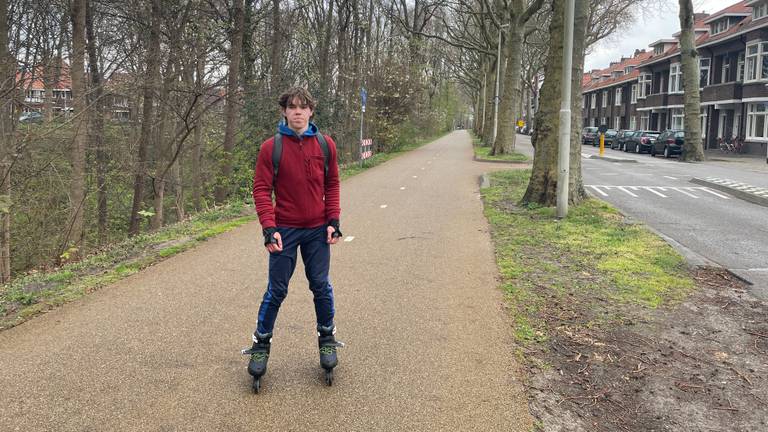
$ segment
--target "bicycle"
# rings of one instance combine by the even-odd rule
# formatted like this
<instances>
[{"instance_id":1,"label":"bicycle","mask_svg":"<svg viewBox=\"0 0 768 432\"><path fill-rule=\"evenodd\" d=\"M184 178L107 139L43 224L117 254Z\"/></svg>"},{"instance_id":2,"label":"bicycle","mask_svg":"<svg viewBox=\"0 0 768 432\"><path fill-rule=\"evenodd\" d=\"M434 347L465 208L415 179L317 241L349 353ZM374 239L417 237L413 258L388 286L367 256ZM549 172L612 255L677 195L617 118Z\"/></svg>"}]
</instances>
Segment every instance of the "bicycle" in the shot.
<instances>
[{"instance_id":1,"label":"bicycle","mask_svg":"<svg viewBox=\"0 0 768 432\"><path fill-rule=\"evenodd\" d=\"M720 150L724 153L741 153L744 146L743 140L739 137L736 137L730 140L726 139L725 140L721 137L718 137L718 146Z\"/></svg>"}]
</instances>

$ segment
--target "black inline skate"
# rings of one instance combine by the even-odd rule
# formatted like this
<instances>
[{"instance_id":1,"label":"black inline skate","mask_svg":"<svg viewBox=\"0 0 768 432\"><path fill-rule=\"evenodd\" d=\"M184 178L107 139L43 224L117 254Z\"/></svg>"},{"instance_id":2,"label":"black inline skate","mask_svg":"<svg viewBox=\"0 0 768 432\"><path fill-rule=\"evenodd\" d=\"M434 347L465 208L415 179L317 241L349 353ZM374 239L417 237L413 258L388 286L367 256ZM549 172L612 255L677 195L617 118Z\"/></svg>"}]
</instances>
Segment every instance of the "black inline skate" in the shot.
<instances>
[{"instance_id":1,"label":"black inline skate","mask_svg":"<svg viewBox=\"0 0 768 432\"><path fill-rule=\"evenodd\" d=\"M257 333L254 336L254 342L252 348L248 349L242 351L242 354L250 356L248 367L248 373L253 376L253 389L255 393L259 393L260 387L260 379L266 372L271 344L272 333L263 334Z\"/></svg>"},{"instance_id":2,"label":"black inline skate","mask_svg":"<svg viewBox=\"0 0 768 432\"><path fill-rule=\"evenodd\" d=\"M335 326L326 327L322 326L318 326L318 341L321 367L325 370L325 381L328 386L332 385L333 379L333 369L338 365L337 352L337 347L344 347L344 343L336 340L335 337Z\"/></svg>"}]
</instances>

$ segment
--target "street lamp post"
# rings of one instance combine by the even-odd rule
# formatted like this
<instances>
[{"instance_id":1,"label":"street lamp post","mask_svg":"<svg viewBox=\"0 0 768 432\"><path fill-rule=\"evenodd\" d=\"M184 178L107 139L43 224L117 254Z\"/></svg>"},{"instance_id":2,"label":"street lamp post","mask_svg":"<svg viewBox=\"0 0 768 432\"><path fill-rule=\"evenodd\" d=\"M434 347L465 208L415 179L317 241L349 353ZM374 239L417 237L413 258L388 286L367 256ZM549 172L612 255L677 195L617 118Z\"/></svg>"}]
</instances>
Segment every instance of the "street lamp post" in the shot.
<instances>
[{"instance_id":1,"label":"street lamp post","mask_svg":"<svg viewBox=\"0 0 768 432\"><path fill-rule=\"evenodd\" d=\"M494 113L493 144L495 144L498 128L498 118L499 94L500 68L500 62L501 40L502 34L504 28L509 27L509 24L502 24L499 29L499 34L497 48L497 60L495 92L494 102L495 106Z\"/></svg>"},{"instance_id":2,"label":"street lamp post","mask_svg":"<svg viewBox=\"0 0 768 432\"><path fill-rule=\"evenodd\" d=\"M558 160L558 178L556 192L556 214L558 218L566 218L568 211L570 146L571 124L571 89L572 67L573 43L575 0L566 0L566 9L563 54L562 86L561 91L561 107L559 115L559 133Z\"/></svg>"}]
</instances>

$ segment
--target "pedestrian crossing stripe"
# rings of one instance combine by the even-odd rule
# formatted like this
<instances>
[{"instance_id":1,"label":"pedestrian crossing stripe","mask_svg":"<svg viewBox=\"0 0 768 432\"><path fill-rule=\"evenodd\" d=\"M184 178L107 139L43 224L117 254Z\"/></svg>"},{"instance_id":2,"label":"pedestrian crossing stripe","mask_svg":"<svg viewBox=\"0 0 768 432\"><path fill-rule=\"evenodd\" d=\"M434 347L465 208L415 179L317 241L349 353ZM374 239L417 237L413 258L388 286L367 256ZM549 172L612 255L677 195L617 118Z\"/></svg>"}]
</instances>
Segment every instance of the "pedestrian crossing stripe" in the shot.
<instances>
[{"instance_id":1,"label":"pedestrian crossing stripe","mask_svg":"<svg viewBox=\"0 0 768 432\"><path fill-rule=\"evenodd\" d=\"M646 191L662 198L669 198L672 191L694 199L699 199L700 197L694 193L701 192L712 195L722 199L730 199L730 197L715 191L707 187L683 187L661 186L627 186L605 185L584 185L593 190L602 196L606 197L610 196L607 192L614 190L620 191L634 198L641 197L633 191Z\"/></svg>"},{"instance_id":2,"label":"pedestrian crossing stripe","mask_svg":"<svg viewBox=\"0 0 768 432\"><path fill-rule=\"evenodd\" d=\"M725 179L714 177L707 177L705 180L709 182L732 188L753 194L761 196L768 196L768 188L754 186L745 183L739 182L733 180Z\"/></svg>"}]
</instances>

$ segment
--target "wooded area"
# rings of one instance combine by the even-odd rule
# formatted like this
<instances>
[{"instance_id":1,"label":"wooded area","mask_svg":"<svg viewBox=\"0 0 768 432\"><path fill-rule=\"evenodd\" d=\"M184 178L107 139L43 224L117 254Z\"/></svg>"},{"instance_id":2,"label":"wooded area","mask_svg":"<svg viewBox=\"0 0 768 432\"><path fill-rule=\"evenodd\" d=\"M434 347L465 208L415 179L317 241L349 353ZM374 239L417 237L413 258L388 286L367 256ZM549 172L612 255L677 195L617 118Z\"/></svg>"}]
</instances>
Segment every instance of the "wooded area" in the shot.
<instances>
[{"instance_id":1,"label":"wooded area","mask_svg":"<svg viewBox=\"0 0 768 432\"><path fill-rule=\"evenodd\" d=\"M524 117L529 127L539 124L533 180L525 199L552 206L557 177L551 161L557 161L557 123L549 115L559 109L559 97L540 99L540 92L559 94L558 74L550 76L546 68L556 68L562 53L562 19L553 21L553 14L563 9L564 0L457 0L453 1L337 0L258 1L245 0L0 0L0 91L3 99L0 114L0 211L0 268L3 282L26 270L73 261L110 243L173 223L212 205L249 201L253 167L261 142L273 134L280 119L276 99L290 85L305 85L319 101L314 122L337 141L342 164L359 159L360 93L364 86L368 94L364 136L374 140L376 152L388 152L421 137L433 136L458 126L471 127L494 154L514 151L516 120ZM624 0L577 0L578 20L574 59L574 96L578 94L586 49L625 22L643 2ZM571 202L577 203L584 195L578 168L572 168ZM498 126L494 129L496 74L499 70ZM39 121L18 121L28 110L42 113ZM581 119L579 97L574 97L574 119Z\"/></svg>"}]
</instances>

